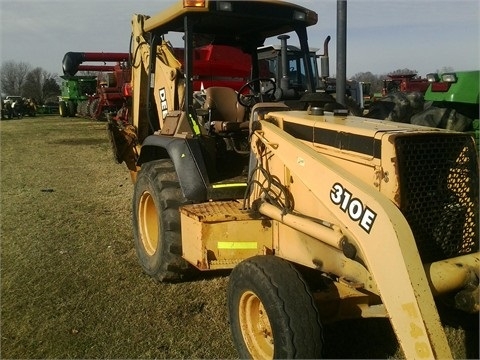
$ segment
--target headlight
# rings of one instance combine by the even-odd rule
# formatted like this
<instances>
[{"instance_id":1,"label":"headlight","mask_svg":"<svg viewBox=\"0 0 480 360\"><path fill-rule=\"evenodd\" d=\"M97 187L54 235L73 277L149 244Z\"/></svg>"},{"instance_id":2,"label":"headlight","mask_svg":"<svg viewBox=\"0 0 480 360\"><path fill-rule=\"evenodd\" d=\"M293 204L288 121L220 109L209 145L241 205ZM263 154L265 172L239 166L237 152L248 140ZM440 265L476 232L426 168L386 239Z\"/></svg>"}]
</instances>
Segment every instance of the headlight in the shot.
<instances>
[{"instance_id":1,"label":"headlight","mask_svg":"<svg viewBox=\"0 0 480 360\"><path fill-rule=\"evenodd\" d=\"M306 20L306 16L305 12L298 11L294 11L294 12L293 16L294 20L300 21L304 21Z\"/></svg>"},{"instance_id":2,"label":"headlight","mask_svg":"<svg viewBox=\"0 0 480 360\"><path fill-rule=\"evenodd\" d=\"M439 80L438 74L436 73L430 73L426 75L426 80L427 78L428 82L432 83L433 82L438 82Z\"/></svg>"},{"instance_id":3,"label":"headlight","mask_svg":"<svg viewBox=\"0 0 480 360\"><path fill-rule=\"evenodd\" d=\"M456 77L455 73L444 73L446 74L442 74L442 81L447 82L453 83L457 81L457 77Z\"/></svg>"},{"instance_id":4,"label":"headlight","mask_svg":"<svg viewBox=\"0 0 480 360\"><path fill-rule=\"evenodd\" d=\"M217 3L217 10L220 11L232 11L232 4L231 2L221 1Z\"/></svg>"}]
</instances>

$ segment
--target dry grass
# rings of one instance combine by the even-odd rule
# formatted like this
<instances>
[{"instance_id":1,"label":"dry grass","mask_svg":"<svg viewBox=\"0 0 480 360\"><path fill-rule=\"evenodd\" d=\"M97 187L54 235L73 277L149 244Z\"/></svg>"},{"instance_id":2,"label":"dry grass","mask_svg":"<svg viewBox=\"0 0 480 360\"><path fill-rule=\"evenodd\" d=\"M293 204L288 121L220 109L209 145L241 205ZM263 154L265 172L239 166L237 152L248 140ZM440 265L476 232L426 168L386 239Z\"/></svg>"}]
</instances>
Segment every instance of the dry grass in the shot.
<instances>
[{"instance_id":1,"label":"dry grass","mask_svg":"<svg viewBox=\"0 0 480 360\"><path fill-rule=\"evenodd\" d=\"M57 117L1 121L1 351L0 358L136 358L236 358L228 326L225 289L228 279L224 276L200 279L194 282L172 285L154 283L142 273L133 248L131 224L131 205L132 187L126 168L113 162L104 124L80 119L62 119ZM371 320L335 324L326 327L326 356L330 358L383 358L400 356L395 337L387 320ZM456 358L478 357L478 331L468 332L450 326L447 330Z\"/></svg>"}]
</instances>

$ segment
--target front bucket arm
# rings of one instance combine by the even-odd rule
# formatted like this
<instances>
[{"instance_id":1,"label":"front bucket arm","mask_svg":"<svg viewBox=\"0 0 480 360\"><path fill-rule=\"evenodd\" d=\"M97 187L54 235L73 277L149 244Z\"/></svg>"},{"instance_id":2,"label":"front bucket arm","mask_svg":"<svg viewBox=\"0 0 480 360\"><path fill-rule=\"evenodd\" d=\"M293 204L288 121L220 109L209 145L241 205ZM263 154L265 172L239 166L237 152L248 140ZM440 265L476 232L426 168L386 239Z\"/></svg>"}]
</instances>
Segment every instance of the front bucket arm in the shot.
<instances>
[{"instance_id":1,"label":"front bucket arm","mask_svg":"<svg viewBox=\"0 0 480 360\"><path fill-rule=\"evenodd\" d=\"M356 177L356 176L273 124L261 120L261 129L254 132L252 136L252 147L258 161L268 170L279 169L279 163L287 169L283 171L295 177L296 181L300 180L312 195L312 202L320 202L329 214L327 218L336 219L336 224L343 232L353 238L348 239L362 254L368 270L373 277L384 305L405 355L409 359L443 359L452 358L450 350L434 301L412 232L402 213L388 198ZM271 174L282 179L284 172ZM261 183L265 179L256 179ZM323 241L320 235L317 240ZM293 200L296 194L292 193Z\"/></svg>"}]
</instances>

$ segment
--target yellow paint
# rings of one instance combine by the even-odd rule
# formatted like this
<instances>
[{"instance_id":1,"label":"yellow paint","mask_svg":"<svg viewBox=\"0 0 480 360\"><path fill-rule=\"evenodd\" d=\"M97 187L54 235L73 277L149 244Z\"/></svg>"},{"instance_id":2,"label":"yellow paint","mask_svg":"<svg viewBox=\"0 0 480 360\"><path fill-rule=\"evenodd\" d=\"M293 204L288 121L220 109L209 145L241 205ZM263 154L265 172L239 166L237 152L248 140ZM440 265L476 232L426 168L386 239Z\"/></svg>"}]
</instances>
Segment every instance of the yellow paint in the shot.
<instances>
[{"instance_id":1,"label":"yellow paint","mask_svg":"<svg viewBox=\"0 0 480 360\"><path fill-rule=\"evenodd\" d=\"M416 354L417 354L419 358L427 358L431 357L431 355L428 344L424 342L416 342L415 345Z\"/></svg>"},{"instance_id":2,"label":"yellow paint","mask_svg":"<svg viewBox=\"0 0 480 360\"><path fill-rule=\"evenodd\" d=\"M417 339L415 338L422 337L424 334L421 328L413 322L410 325L410 333L411 337Z\"/></svg>"},{"instance_id":3,"label":"yellow paint","mask_svg":"<svg viewBox=\"0 0 480 360\"><path fill-rule=\"evenodd\" d=\"M409 316L409 317L414 319L418 318L418 313L415 308L414 303L404 303L406 304L402 304L402 308Z\"/></svg>"}]
</instances>

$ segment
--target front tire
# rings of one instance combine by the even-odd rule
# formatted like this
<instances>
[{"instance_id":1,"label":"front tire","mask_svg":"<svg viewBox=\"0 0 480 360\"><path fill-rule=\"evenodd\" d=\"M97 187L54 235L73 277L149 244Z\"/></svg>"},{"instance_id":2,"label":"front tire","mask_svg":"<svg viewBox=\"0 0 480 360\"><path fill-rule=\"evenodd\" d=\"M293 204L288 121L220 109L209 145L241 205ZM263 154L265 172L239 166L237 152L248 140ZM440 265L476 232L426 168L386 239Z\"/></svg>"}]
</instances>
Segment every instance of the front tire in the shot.
<instances>
[{"instance_id":1,"label":"front tire","mask_svg":"<svg viewBox=\"0 0 480 360\"><path fill-rule=\"evenodd\" d=\"M308 359L321 357L323 345L322 327L319 315L312 296L305 281L299 272L289 262L274 256L255 256L242 262L232 270L228 287L228 301L230 324L234 343L241 358L265 359L280 358L299 358Z\"/></svg>"},{"instance_id":2,"label":"front tire","mask_svg":"<svg viewBox=\"0 0 480 360\"><path fill-rule=\"evenodd\" d=\"M61 117L67 117L68 115L68 111L67 106L65 101L60 101L59 104L59 113Z\"/></svg>"},{"instance_id":3,"label":"front tire","mask_svg":"<svg viewBox=\"0 0 480 360\"><path fill-rule=\"evenodd\" d=\"M191 275L192 267L181 257L182 253L180 218L179 206L186 201L182 192L174 166L171 160L164 159L143 164L136 181L134 190L133 207L134 242L137 255L143 270L155 280L161 282L177 282L183 280Z\"/></svg>"}]
</instances>

